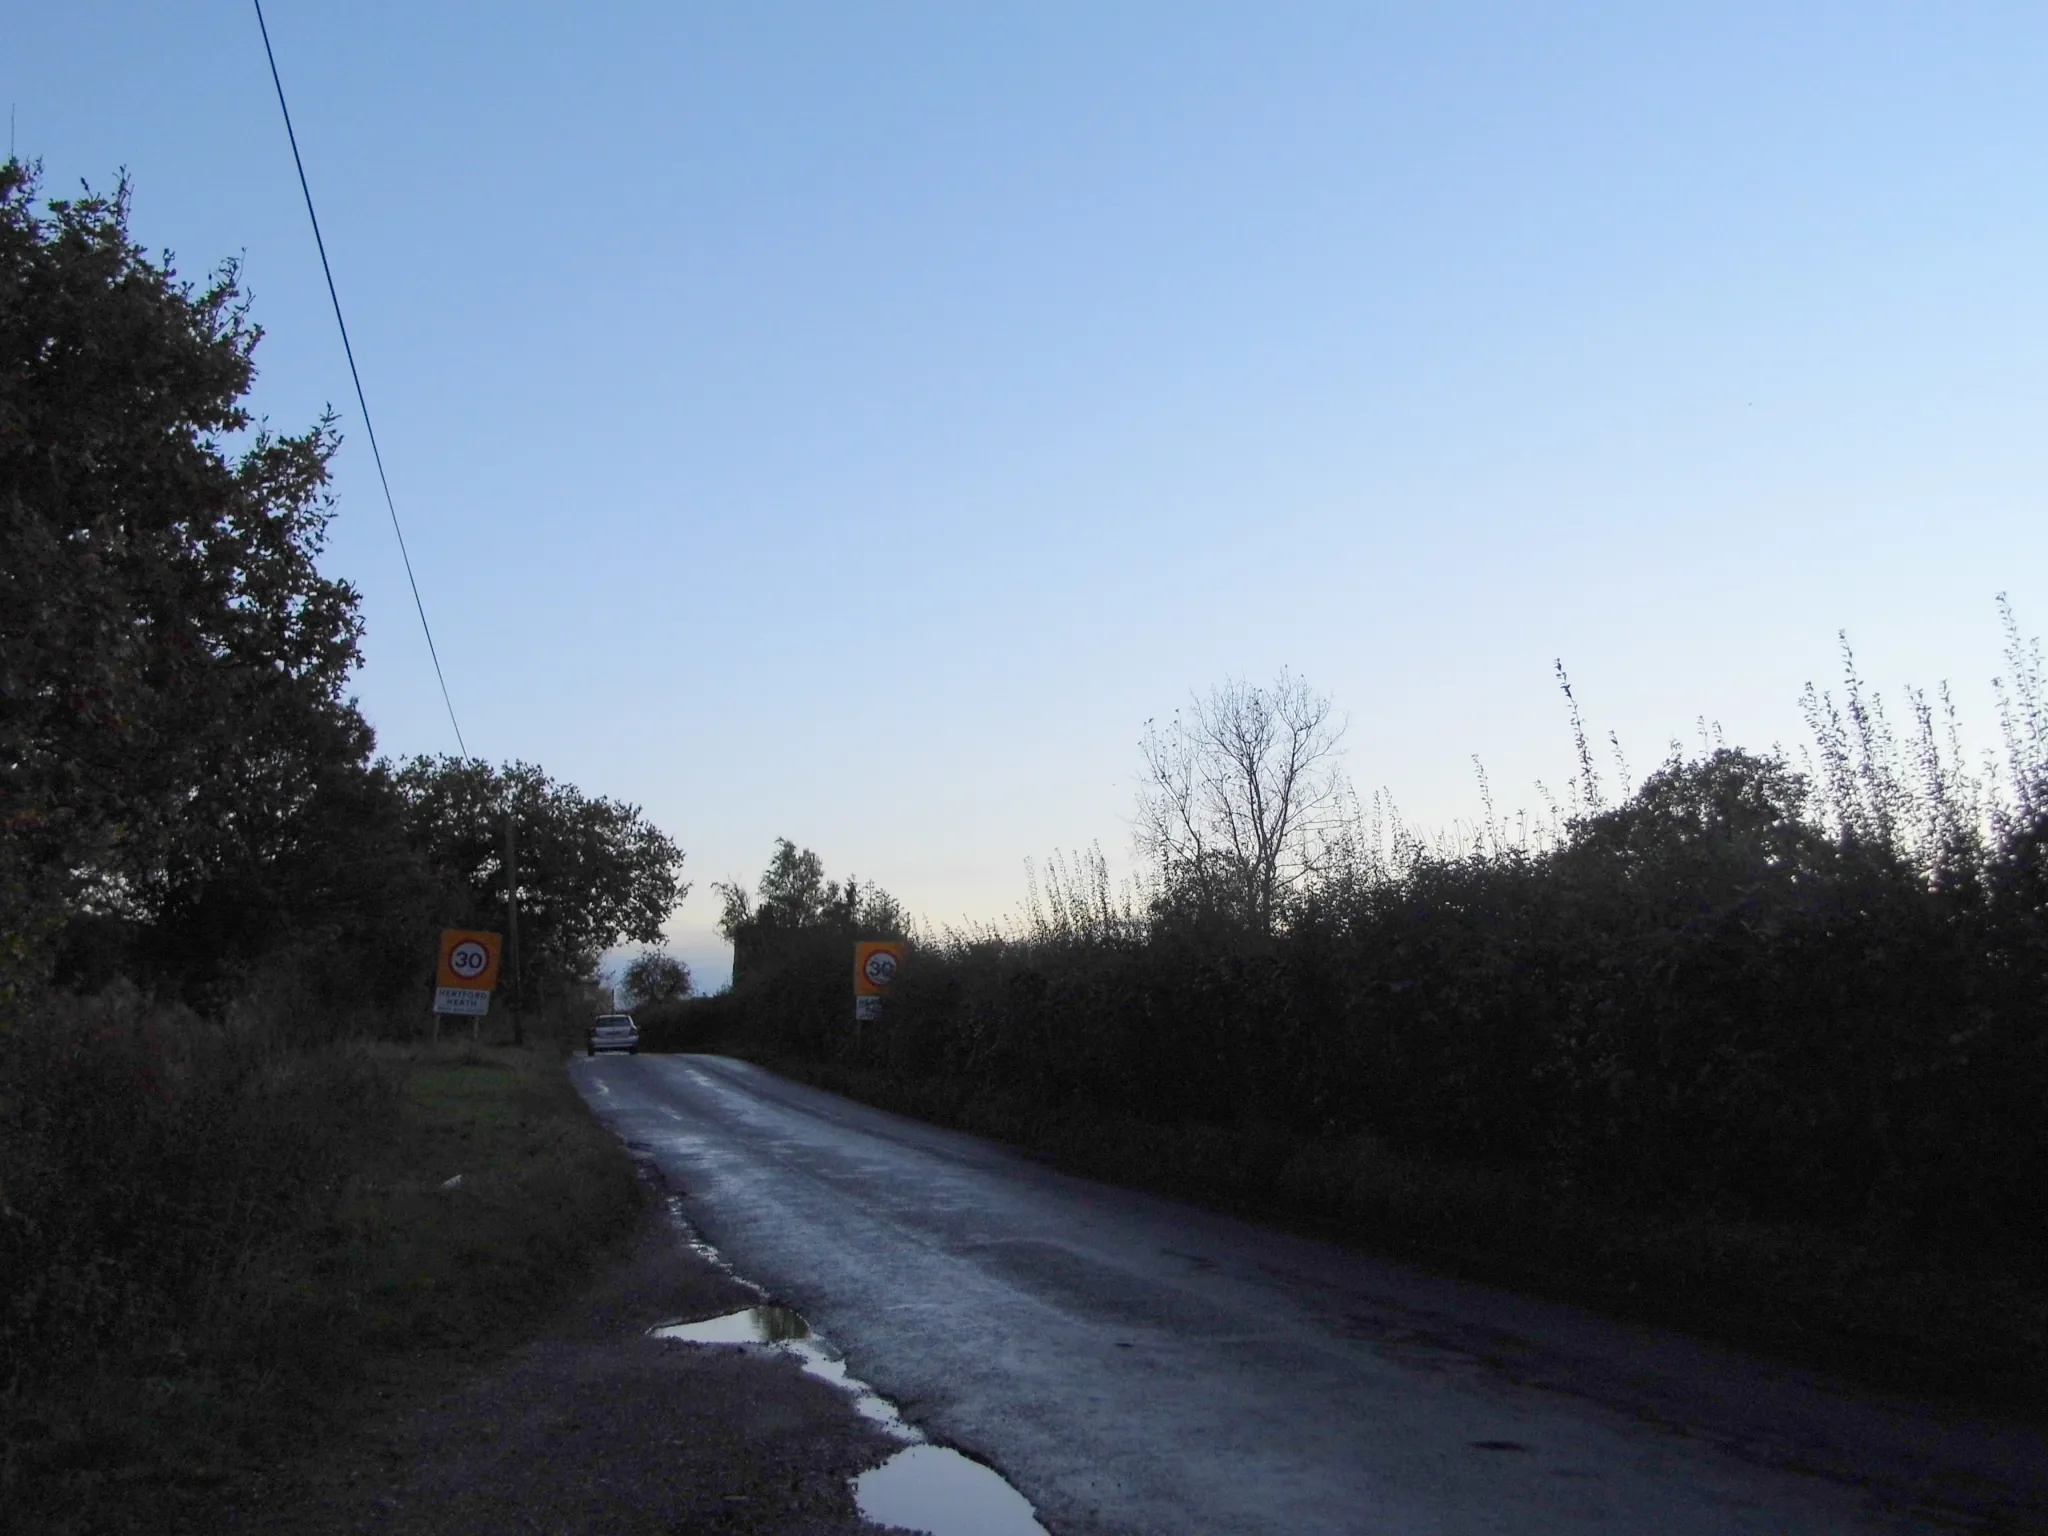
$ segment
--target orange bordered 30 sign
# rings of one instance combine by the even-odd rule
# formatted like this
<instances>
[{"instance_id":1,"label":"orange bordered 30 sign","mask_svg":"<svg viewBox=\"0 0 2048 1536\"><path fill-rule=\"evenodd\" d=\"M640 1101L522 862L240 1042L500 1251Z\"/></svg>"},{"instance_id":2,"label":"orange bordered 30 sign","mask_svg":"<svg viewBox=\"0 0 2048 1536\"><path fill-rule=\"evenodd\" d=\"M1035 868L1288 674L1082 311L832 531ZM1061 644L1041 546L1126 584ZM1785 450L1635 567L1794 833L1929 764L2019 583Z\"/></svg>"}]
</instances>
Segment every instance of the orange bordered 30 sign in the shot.
<instances>
[{"instance_id":1,"label":"orange bordered 30 sign","mask_svg":"<svg viewBox=\"0 0 2048 1536\"><path fill-rule=\"evenodd\" d=\"M904 945L894 941L862 941L855 944L855 964L854 989L856 997L876 997L886 995L897 976L903 960Z\"/></svg>"},{"instance_id":2,"label":"orange bordered 30 sign","mask_svg":"<svg viewBox=\"0 0 2048 1536\"><path fill-rule=\"evenodd\" d=\"M467 930L444 930L441 936L436 983L435 1013L485 1015L489 1000L498 975L502 940L498 933Z\"/></svg>"},{"instance_id":3,"label":"orange bordered 30 sign","mask_svg":"<svg viewBox=\"0 0 2048 1536\"><path fill-rule=\"evenodd\" d=\"M854 968L855 1018L857 1022L878 1019L881 1015L881 1000L890 990L900 971L904 955L904 945L895 941L862 941L855 944Z\"/></svg>"}]
</instances>

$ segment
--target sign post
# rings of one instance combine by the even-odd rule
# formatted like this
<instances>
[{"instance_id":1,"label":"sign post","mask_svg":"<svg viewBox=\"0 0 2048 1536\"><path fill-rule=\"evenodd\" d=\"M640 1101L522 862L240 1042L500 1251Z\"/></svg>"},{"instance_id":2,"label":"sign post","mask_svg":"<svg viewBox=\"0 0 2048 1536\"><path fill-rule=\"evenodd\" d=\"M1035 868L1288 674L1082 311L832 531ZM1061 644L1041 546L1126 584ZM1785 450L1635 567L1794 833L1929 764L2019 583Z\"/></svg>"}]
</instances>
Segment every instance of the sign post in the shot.
<instances>
[{"instance_id":1,"label":"sign post","mask_svg":"<svg viewBox=\"0 0 2048 1536\"><path fill-rule=\"evenodd\" d=\"M487 1014L490 997L499 973L502 939L495 932L449 929L441 933L434 1008L437 1038L439 1016L445 1014L471 1016L474 1037L477 1027L473 1021Z\"/></svg>"},{"instance_id":2,"label":"sign post","mask_svg":"<svg viewBox=\"0 0 2048 1536\"><path fill-rule=\"evenodd\" d=\"M861 1023L882 1018L883 1001L898 976L904 957L905 946L899 941L860 941L854 945L854 997L855 1047L859 1048Z\"/></svg>"},{"instance_id":3,"label":"sign post","mask_svg":"<svg viewBox=\"0 0 2048 1536\"><path fill-rule=\"evenodd\" d=\"M513 1022L513 1045L523 1047L525 1042L523 1019L519 1008L523 1001L519 986L518 875L516 806L506 812L506 864L508 941L506 946L510 979L508 1002Z\"/></svg>"}]
</instances>

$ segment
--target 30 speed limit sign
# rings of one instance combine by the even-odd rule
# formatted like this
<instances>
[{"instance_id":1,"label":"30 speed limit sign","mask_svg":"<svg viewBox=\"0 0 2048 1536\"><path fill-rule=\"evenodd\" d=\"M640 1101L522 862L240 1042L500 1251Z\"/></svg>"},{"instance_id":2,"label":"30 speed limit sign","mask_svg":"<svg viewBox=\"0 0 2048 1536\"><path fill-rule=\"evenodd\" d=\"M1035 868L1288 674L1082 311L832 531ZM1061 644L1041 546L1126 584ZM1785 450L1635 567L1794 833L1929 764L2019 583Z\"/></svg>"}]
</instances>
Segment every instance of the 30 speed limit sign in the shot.
<instances>
[{"instance_id":1,"label":"30 speed limit sign","mask_svg":"<svg viewBox=\"0 0 2048 1536\"><path fill-rule=\"evenodd\" d=\"M502 941L498 933L466 930L444 930L440 940L435 1012L480 1015L487 1012L489 999L498 975Z\"/></svg>"},{"instance_id":2,"label":"30 speed limit sign","mask_svg":"<svg viewBox=\"0 0 2048 1536\"><path fill-rule=\"evenodd\" d=\"M854 989L856 997L879 997L886 994L898 976L903 961L904 945L895 941L862 941L855 945L855 968Z\"/></svg>"}]
</instances>

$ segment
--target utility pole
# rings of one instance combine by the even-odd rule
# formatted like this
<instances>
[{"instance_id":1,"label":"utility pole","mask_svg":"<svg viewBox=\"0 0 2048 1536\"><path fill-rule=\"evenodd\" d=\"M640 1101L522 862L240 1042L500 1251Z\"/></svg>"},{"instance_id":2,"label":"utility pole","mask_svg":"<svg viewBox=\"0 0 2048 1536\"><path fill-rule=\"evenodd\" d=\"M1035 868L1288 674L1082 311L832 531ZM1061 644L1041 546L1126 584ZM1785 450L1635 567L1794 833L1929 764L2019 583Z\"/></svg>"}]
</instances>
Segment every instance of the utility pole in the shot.
<instances>
[{"instance_id":1,"label":"utility pole","mask_svg":"<svg viewBox=\"0 0 2048 1536\"><path fill-rule=\"evenodd\" d=\"M505 835L505 857L507 888L507 980L513 1026L513 1044L521 1047L525 1044L519 980L519 952L517 888L518 880L516 802L516 798L507 805Z\"/></svg>"}]
</instances>

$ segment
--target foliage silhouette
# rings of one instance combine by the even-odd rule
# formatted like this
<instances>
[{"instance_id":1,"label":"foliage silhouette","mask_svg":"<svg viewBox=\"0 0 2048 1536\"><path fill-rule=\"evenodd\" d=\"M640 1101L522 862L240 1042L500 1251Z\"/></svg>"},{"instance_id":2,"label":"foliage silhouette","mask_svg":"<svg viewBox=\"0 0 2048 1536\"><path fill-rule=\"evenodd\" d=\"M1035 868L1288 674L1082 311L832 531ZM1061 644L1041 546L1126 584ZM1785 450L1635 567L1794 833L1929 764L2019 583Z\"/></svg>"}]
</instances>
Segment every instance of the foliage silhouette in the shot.
<instances>
[{"instance_id":1,"label":"foliage silhouette","mask_svg":"<svg viewBox=\"0 0 2048 1536\"><path fill-rule=\"evenodd\" d=\"M692 977L685 962L658 950L648 950L637 956L626 968L621 979L624 997L629 1006L636 1007L669 1003L689 996L692 990Z\"/></svg>"},{"instance_id":2,"label":"foliage silhouette","mask_svg":"<svg viewBox=\"0 0 2048 1536\"><path fill-rule=\"evenodd\" d=\"M1736 1251L1735 1231L1799 1231L1817 1266L1991 1266L2048 1299L2036 1238L2048 1218L2048 791L2040 661L2008 619L2007 782L1993 789L1968 770L1948 709L1912 695L1912 731L1895 735L1845 647L1843 696L1809 690L1817 766L1706 741L1615 792L1595 775L1588 731L1570 704L1580 774L1549 833L1513 839L1494 818L1470 845L1424 839L1392 820L1355 817L1268 926L1253 905L1214 901L1203 869L1167 850L1140 892L1114 896L1100 856L1055 864L1020 925L924 937L879 1026L856 1038L845 1026L843 960L835 950L786 949L738 981L719 1023L772 1055L873 1074L899 1102L952 1106L982 1128L1101 1152L1128 1136L1174 1146L1211 1188L1270 1205L1301 1184L1291 1169L1356 1167L1362 1192L1387 1168L1474 1169L1552 1213L1592 1200L1648 1223L1710 1221ZM1839 1294L1810 1267L1814 1294Z\"/></svg>"}]
</instances>

